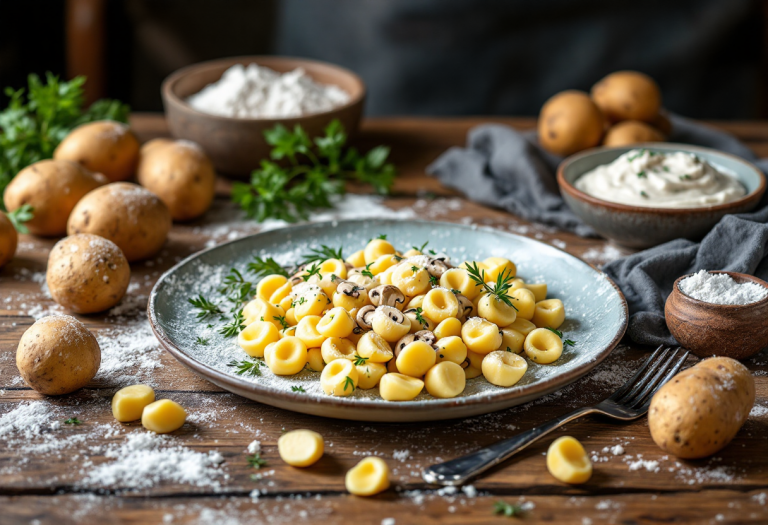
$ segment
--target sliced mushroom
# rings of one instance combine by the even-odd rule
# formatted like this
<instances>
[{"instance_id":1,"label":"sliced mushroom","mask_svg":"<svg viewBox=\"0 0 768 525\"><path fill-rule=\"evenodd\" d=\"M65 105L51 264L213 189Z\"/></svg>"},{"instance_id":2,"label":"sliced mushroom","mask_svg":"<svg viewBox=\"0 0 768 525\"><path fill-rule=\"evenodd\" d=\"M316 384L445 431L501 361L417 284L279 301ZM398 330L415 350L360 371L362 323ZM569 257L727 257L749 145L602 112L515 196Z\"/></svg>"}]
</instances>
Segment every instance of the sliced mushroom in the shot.
<instances>
[{"instance_id":1,"label":"sliced mushroom","mask_svg":"<svg viewBox=\"0 0 768 525\"><path fill-rule=\"evenodd\" d=\"M340 280L335 292L351 297L356 298L360 298L360 292L365 289L353 282L345 280Z\"/></svg>"},{"instance_id":2,"label":"sliced mushroom","mask_svg":"<svg viewBox=\"0 0 768 525\"><path fill-rule=\"evenodd\" d=\"M408 334L399 340L397 342L394 346L394 356L397 357L402 349L403 349L411 343L416 340L415 334Z\"/></svg>"},{"instance_id":3,"label":"sliced mushroom","mask_svg":"<svg viewBox=\"0 0 768 525\"><path fill-rule=\"evenodd\" d=\"M354 268L355 268L353 264L348 262L345 262L345 267L348 271L353 269Z\"/></svg>"},{"instance_id":4,"label":"sliced mushroom","mask_svg":"<svg viewBox=\"0 0 768 525\"><path fill-rule=\"evenodd\" d=\"M460 365L462 369L465 369L471 364L469 358L467 357Z\"/></svg>"},{"instance_id":5,"label":"sliced mushroom","mask_svg":"<svg viewBox=\"0 0 768 525\"><path fill-rule=\"evenodd\" d=\"M420 330L414 334L417 340L425 342L431 346L435 345L437 341L437 338L433 332L429 330Z\"/></svg>"},{"instance_id":6,"label":"sliced mushroom","mask_svg":"<svg viewBox=\"0 0 768 525\"><path fill-rule=\"evenodd\" d=\"M376 308L377 312L384 314L397 324L405 324L405 315L399 310L395 306L381 305Z\"/></svg>"},{"instance_id":7,"label":"sliced mushroom","mask_svg":"<svg viewBox=\"0 0 768 525\"><path fill-rule=\"evenodd\" d=\"M405 303L405 296L400 289L392 285L380 285L370 290L369 295L372 304L379 306L387 306L396 307Z\"/></svg>"},{"instance_id":8,"label":"sliced mushroom","mask_svg":"<svg viewBox=\"0 0 768 525\"><path fill-rule=\"evenodd\" d=\"M472 317L475 308L473 303L465 296L457 293L456 297L459 302L459 318L462 322Z\"/></svg>"},{"instance_id":9,"label":"sliced mushroom","mask_svg":"<svg viewBox=\"0 0 768 525\"><path fill-rule=\"evenodd\" d=\"M425 267L428 273L436 278L440 278L444 272L448 270L448 267L445 262L439 259L431 258L427 263Z\"/></svg>"},{"instance_id":10,"label":"sliced mushroom","mask_svg":"<svg viewBox=\"0 0 768 525\"><path fill-rule=\"evenodd\" d=\"M372 325L371 325L376 308L376 307L371 305L367 305L359 309L359 310L356 316L356 323L361 329L368 330L372 330Z\"/></svg>"},{"instance_id":11,"label":"sliced mushroom","mask_svg":"<svg viewBox=\"0 0 768 525\"><path fill-rule=\"evenodd\" d=\"M435 344L437 339L433 332L426 330L421 330L412 334L408 334L402 338L395 344L394 349L395 356L397 356L401 350L414 341L421 341L426 343L435 348Z\"/></svg>"}]
</instances>

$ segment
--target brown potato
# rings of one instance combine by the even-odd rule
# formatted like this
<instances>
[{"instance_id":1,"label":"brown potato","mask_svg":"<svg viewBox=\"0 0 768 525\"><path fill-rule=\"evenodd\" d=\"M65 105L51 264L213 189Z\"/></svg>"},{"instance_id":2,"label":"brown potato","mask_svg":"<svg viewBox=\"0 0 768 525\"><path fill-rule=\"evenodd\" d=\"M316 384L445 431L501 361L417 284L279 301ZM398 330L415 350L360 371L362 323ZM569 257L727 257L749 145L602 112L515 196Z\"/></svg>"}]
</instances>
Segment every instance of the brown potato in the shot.
<instances>
[{"instance_id":1,"label":"brown potato","mask_svg":"<svg viewBox=\"0 0 768 525\"><path fill-rule=\"evenodd\" d=\"M539 141L544 148L551 152L559 155L566 156L591 147L599 145L604 129L604 121L599 109L586 93L578 91L565 91L555 95L546 102L542 108L538 122L538 131Z\"/></svg>"},{"instance_id":2,"label":"brown potato","mask_svg":"<svg viewBox=\"0 0 768 525\"><path fill-rule=\"evenodd\" d=\"M34 218L25 223L30 233L42 236L58 236L65 233L68 217L79 200L90 191L106 183L107 179L101 173L93 173L79 164L65 160L41 160L20 171L7 187L4 196L5 207L11 212L26 204L32 205L34 212Z\"/></svg>"},{"instance_id":3,"label":"brown potato","mask_svg":"<svg viewBox=\"0 0 768 525\"><path fill-rule=\"evenodd\" d=\"M647 75L634 71L618 71L607 76L593 86L591 93L592 98L610 122L616 122L624 120L637 120L652 123L659 114L661 107L661 92L655 81Z\"/></svg>"},{"instance_id":4,"label":"brown potato","mask_svg":"<svg viewBox=\"0 0 768 525\"><path fill-rule=\"evenodd\" d=\"M679 457L691 459L710 456L725 447L735 436L747 418L755 399L754 379L743 365L732 359L723 357L705 360L675 376L654 395L647 415L652 438L660 448Z\"/></svg>"},{"instance_id":5,"label":"brown potato","mask_svg":"<svg viewBox=\"0 0 768 525\"><path fill-rule=\"evenodd\" d=\"M87 314L106 310L116 305L124 295L130 282L130 267L121 250L113 242L93 234L78 234L61 239L51 251L49 256L46 279L51 295L57 303L76 313Z\"/></svg>"},{"instance_id":6,"label":"brown potato","mask_svg":"<svg viewBox=\"0 0 768 525\"><path fill-rule=\"evenodd\" d=\"M170 213L166 205L155 195L139 185L123 182L109 184L90 192L77 204L70 217L67 227L68 234L89 233L109 239L119 247L129 262L140 260L152 256L160 250L166 239L172 223Z\"/></svg>"},{"instance_id":7,"label":"brown potato","mask_svg":"<svg viewBox=\"0 0 768 525\"><path fill-rule=\"evenodd\" d=\"M73 317L65 315L53 315L38 320L23 334L17 349L16 364L23 379L31 387L44 395L60 395L72 392L87 385L96 374L100 366L101 356L100 348L96 339L81 322Z\"/></svg>"},{"instance_id":8,"label":"brown potato","mask_svg":"<svg viewBox=\"0 0 768 525\"><path fill-rule=\"evenodd\" d=\"M127 125L115 121L105 120L83 124L74 129L59 145L54 152L54 159L62 159L76 162L93 171L103 173L111 182L127 180L133 176L138 162L139 148L139 142Z\"/></svg>"},{"instance_id":9,"label":"brown potato","mask_svg":"<svg viewBox=\"0 0 768 525\"><path fill-rule=\"evenodd\" d=\"M6 214L0 212L0 269L13 258L16 252L18 241L18 235L15 228Z\"/></svg>"},{"instance_id":10,"label":"brown potato","mask_svg":"<svg viewBox=\"0 0 768 525\"><path fill-rule=\"evenodd\" d=\"M632 120L628 120L617 123L609 128L603 140L603 145L608 146L622 146L648 142L660 142L664 140L664 136L656 129L650 125L643 122Z\"/></svg>"},{"instance_id":11,"label":"brown potato","mask_svg":"<svg viewBox=\"0 0 768 525\"><path fill-rule=\"evenodd\" d=\"M210 208L215 192L215 171L209 159L198 145L189 141L168 141L161 138L145 144L141 149L137 177L139 183L157 195L168 207L174 220L185 221L198 217Z\"/></svg>"}]
</instances>

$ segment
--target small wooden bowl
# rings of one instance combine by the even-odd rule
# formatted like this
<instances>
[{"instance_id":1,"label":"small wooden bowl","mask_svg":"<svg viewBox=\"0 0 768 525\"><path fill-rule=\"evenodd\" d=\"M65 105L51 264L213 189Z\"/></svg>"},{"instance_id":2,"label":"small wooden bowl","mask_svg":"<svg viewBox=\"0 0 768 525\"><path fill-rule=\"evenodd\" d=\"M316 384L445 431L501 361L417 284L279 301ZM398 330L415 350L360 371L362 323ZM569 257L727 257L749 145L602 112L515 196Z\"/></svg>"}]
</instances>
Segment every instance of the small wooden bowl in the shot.
<instances>
[{"instance_id":1,"label":"small wooden bowl","mask_svg":"<svg viewBox=\"0 0 768 525\"><path fill-rule=\"evenodd\" d=\"M768 297L757 302L746 305L723 305L709 303L692 298L680 290L679 283L691 275L685 275L675 281L672 292L665 303L665 315L668 328L677 341L699 357L724 356L736 359L745 359L768 347ZM712 271L713 274L724 273L730 275L737 283L752 282L768 288L768 283L756 277L736 272L726 272Z\"/></svg>"},{"instance_id":2,"label":"small wooden bowl","mask_svg":"<svg viewBox=\"0 0 768 525\"><path fill-rule=\"evenodd\" d=\"M210 158L218 172L244 178L260 165L261 160L269 158L270 147L266 142L262 133L280 123L291 129L298 124L313 138L322 135L325 127L334 119L340 120L349 136L354 135L358 130L363 111L366 89L362 80L349 70L330 64L311 60L271 56L248 56L209 61L186 67L171 74L163 83L161 90L167 120L171 133L177 138L190 140L199 144ZM337 85L351 95L349 102L330 111L297 117L270 119L236 118L208 114L192 108L186 101L189 96L200 91L206 86L219 80L224 72L233 65L240 64L246 66L253 63L284 73L302 67L317 83Z\"/></svg>"}]
</instances>

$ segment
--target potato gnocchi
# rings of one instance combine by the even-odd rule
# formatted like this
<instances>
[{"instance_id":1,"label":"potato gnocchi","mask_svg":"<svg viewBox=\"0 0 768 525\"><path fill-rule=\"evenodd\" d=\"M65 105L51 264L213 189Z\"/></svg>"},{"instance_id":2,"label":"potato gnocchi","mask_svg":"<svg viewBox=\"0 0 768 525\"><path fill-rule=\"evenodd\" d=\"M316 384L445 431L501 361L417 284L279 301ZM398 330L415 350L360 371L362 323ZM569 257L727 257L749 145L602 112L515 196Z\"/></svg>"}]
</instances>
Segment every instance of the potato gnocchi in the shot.
<instances>
[{"instance_id":1,"label":"potato gnocchi","mask_svg":"<svg viewBox=\"0 0 768 525\"><path fill-rule=\"evenodd\" d=\"M565 305L557 298L547 298L547 283L529 283L518 277L515 263L503 257L491 257L481 261L467 261L455 267L447 257L421 247L402 252L383 237L369 241L366 247L343 260L341 251L324 246L313 251L314 258L290 271L271 260L259 260L259 281L244 298L241 319L234 327L238 343L248 357L261 359L275 375L291 376L307 368L320 374L320 383L324 394L340 397L350 396L357 390L378 388L381 398L390 401L411 401L423 391L436 398L453 398L462 395L468 381L481 376L489 383L504 388L517 384L525 375L530 361L543 366L557 362L566 346L575 345L558 330L566 318Z\"/></svg>"}]
</instances>

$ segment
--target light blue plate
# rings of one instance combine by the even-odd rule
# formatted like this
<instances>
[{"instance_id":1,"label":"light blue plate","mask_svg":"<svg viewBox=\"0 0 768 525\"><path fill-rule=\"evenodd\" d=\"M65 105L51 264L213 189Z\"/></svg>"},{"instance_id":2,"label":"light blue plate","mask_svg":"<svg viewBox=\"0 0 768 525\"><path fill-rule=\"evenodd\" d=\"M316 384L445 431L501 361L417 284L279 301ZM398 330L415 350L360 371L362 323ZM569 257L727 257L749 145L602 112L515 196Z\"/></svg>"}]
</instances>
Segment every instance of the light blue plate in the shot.
<instances>
[{"instance_id":1,"label":"light blue plate","mask_svg":"<svg viewBox=\"0 0 768 525\"><path fill-rule=\"evenodd\" d=\"M434 222L383 220L365 220L301 225L265 232L217 246L189 257L168 271L158 280L151 294L148 310L151 325L162 345L183 364L220 387L253 400L294 411L322 416L365 421L423 421L466 417L487 413L527 402L559 389L583 376L604 359L622 338L627 325L627 307L624 297L608 277L577 258L550 246L524 237L486 228ZM548 297L562 299L566 308L566 321L561 328L569 339L576 341L576 347L567 347L559 360L549 366L531 362L523 379L513 387L503 388L489 384L482 376L468 381L464 394L454 399L437 399L424 392L411 402L387 402L379 397L378 389L358 390L351 396L342 398L325 395L320 388L319 373L306 370L295 376L283 377L273 375L267 367L261 367L260 377L238 377L227 363L247 357L232 337L228 339L217 332L224 322L197 322L195 309L188 303L188 298L202 294L211 299L221 297L216 290L231 267L235 267L245 275L247 265L255 256L272 257L282 264L292 264L311 247L320 245L343 246L345 256L364 247L368 240L383 233L402 251L429 241L429 247L449 255L455 264L468 260L481 260L491 256L503 256L516 262L519 276L529 282L547 282L549 291ZM209 340L207 345L196 344L197 337ZM291 391L293 386L302 386L306 393Z\"/></svg>"}]
</instances>

